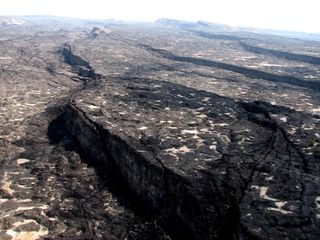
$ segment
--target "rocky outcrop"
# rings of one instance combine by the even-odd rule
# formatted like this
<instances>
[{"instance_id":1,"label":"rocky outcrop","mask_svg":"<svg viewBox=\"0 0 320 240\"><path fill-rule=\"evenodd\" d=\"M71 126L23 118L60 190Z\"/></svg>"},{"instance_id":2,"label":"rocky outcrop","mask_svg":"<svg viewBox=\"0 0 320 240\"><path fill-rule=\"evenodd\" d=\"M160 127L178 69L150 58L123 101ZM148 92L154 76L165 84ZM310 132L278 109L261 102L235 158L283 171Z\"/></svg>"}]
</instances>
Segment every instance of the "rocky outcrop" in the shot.
<instances>
[{"instance_id":1,"label":"rocky outcrop","mask_svg":"<svg viewBox=\"0 0 320 240\"><path fill-rule=\"evenodd\" d=\"M110 33L111 31L110 29L104 28L94 27L88 35L89 38L94 39L100 35L102 35Z\"/></svg>"}]
</instances>

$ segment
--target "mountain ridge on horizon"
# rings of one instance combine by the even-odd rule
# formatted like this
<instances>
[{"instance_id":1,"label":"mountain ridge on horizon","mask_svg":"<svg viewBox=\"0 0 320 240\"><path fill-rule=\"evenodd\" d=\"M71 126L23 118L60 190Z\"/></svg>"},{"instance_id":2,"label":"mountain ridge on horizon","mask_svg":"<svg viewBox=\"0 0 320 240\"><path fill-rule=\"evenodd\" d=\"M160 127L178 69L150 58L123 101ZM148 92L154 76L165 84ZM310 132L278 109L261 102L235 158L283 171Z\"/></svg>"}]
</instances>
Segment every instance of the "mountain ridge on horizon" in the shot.
<instances>
[{"instance_id":1,"label":"mountain ridge on horizon","mask_svg":"<svg viewBox=\"0 0 320 240\"><path fill-rule=\"evenodd\" d=\"M2 23L11 20L18 19L27 21L28 20L41 20L45 19L49 21L69 21L76 22L89 23L93 24L95 23L106 24L110 23L117 24L152 24L171 27L180 28L188 28L203 27L208 28L212 30L229 31L234 32L244 32L273 35L286 37L293 38L297 38L305 40L309 40L320 41L320 32L307 32L299 31L283 30L268 28L264 28L244 26L240 25L238 26L234 26L222 23L206 21L206 20L191 21L187 20L171 18L159 18L154 21L134 20L124 20L112 18L99 19L83 18L70 17L66 16L44 15L0 15L0 25L17 25L14 20L8 24L4 24Z\"/></svg>"}]
</instances>

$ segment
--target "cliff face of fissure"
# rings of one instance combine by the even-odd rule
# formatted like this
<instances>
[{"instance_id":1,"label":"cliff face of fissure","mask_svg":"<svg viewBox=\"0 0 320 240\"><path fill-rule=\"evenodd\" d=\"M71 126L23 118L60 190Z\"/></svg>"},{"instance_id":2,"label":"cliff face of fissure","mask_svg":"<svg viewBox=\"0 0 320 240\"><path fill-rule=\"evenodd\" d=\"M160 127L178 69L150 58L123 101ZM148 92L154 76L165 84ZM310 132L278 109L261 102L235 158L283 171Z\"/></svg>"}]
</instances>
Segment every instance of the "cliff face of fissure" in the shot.
<instances>
[{"instance_id":1,"label":"cliff face of fissure","mask_svg":"<svg viewBox=\"0 0 320 240\"><path fill-rule=\"evenodd\" d=\"M141 155L137 150L118 136L114 135L107 130L87 118L85 113L71 105L68 105L64 113L58 117L60 122L51 137L51 139L59 138L59 127L68 133L79 145L82 156L103 171L116 173L117 180L125 186L132 201L138 201L140 211L146 211L153 212L161 226L172 235L173 238L196 239L203 239L195 234L197 226L193 226L193 219L198 213L193 216L195 209L200 208L196 198L188 187L190 182L166 168L161 164L150 157Z\"/></svg>"},{"instance_id":2,"label":"cliff face of fissure","mask_svg":"<svg viewBox=\"0 0 320 240\"><path fill-rule=\"evenodd\" d=\"M67 106L65 111L58 118L59 124L55 125L54 131L50 130L53 143L62 137L58 135L67 133L78 145L79 151L83 157L101 171L111 172L115 173L117 181L121 182L131 197L131 201L137 201L141 211L148 211L152 212L160 226L168 232L173 239L233 239L237 237L252 237L251 233L238 228L240 217L240 205L246 189L251 183L255 169L245 178L241 177L241 181L237 183L234 182L237 177L231 166L229 179L223 180L213 173L205 172L200 177L193 179L181 176L168 168L148 154L139 152L134 144L121 138L92 120L81 110L71 103ZM274 134L273 141L277 142L276 138L282 138L281 131L277 129L277 125L268 118L266 110L254 104L244 104L244 108L249 111L248 119L268 129ZM223 161L231 162L232 156L225 155ZM238 189L238 184L247 185Z\"/></svg>"}]
</instances>

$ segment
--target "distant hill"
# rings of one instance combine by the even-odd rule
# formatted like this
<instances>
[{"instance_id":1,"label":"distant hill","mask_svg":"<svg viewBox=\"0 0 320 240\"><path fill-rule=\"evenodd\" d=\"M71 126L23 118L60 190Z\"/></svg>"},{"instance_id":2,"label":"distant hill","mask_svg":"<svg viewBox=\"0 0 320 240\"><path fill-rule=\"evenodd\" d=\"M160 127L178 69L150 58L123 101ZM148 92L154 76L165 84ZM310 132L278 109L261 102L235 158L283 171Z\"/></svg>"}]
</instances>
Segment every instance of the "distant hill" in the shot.
<instances>
[{"instance_id":1,"label":"distant hill","mask_svg":"<svg viewBox=\"0 0 320 240\"><path fill-rule=\"evenodd\" d=\"M311 33L280 30L256 28L239 26L230 26L225 24L215 23L200 20L195 22L175 19L163 18L159 19L152 23L135 21L126 21L114 19L83 19L63 17L40 15L30 15L26 16L0 16L0 26L12 26L26 24L52 25L62 27L66 24L70 27L86 26L90 28L94 27L115 26L115 27L123 25L146 25L158 27L166 27L187 30L206 31L211 32L211 31L239 33L241 35L245 35L253 33L264 34L307 40L316 41L320 41L320 33Z\"/></svg>"},{"instance_id":2,"label":"distant hill","mask_svg":"<svg viewBox=\"0 0 320 240\"><path fill-rule=\"evenodd\" d=\"M163 18L161 19L157 19L159 20L155 21L155 24L158 25L170 27L179 28L192 28L197 27L197 23L195 22L184 21L180 20L172 19Z\"/></svg>"},{"instance_id":3,"label":"distant hill","mask_svg":"<svg viewBox=\"0 0 320 240\"><path fill-rule=\"evenodd\" d=\"M203 29L215 31L223 31L242 32L255 33L273 35L299 39L316 41L320 41L320 33L312 33L300 32L281 30L267 29L246 27L236 26L230 26L223 24L215 23L204 21L200 21L194 22L181 20L162 18L154 22L155 25L189 30L192 29L192 30L199 29L199 30Z\"/></svg>"}]
</instances>

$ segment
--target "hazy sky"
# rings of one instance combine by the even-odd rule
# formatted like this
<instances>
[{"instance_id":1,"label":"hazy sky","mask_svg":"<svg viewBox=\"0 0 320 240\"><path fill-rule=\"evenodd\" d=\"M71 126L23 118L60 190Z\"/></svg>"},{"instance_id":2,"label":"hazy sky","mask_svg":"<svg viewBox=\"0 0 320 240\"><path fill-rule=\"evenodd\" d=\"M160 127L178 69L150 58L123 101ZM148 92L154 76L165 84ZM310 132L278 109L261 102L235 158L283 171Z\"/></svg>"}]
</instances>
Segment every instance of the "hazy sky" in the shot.
<instances>
[{"instance_id":1,"label":"hazy sky","mask_svg":"<svg viewBox=\"0 0 320 240\"><path fill-rule=\"evenodd\" d=\"M213 0L1 0L0 7L0 15L51 15L84 18L106 19L111 18L126 20L142 20L153 21L159 18L171 18L195 21L200 20L236 25L301 31L312 32L320 32L320 0L219 0L221 1Z\"/></svg>"}]
</instances>

